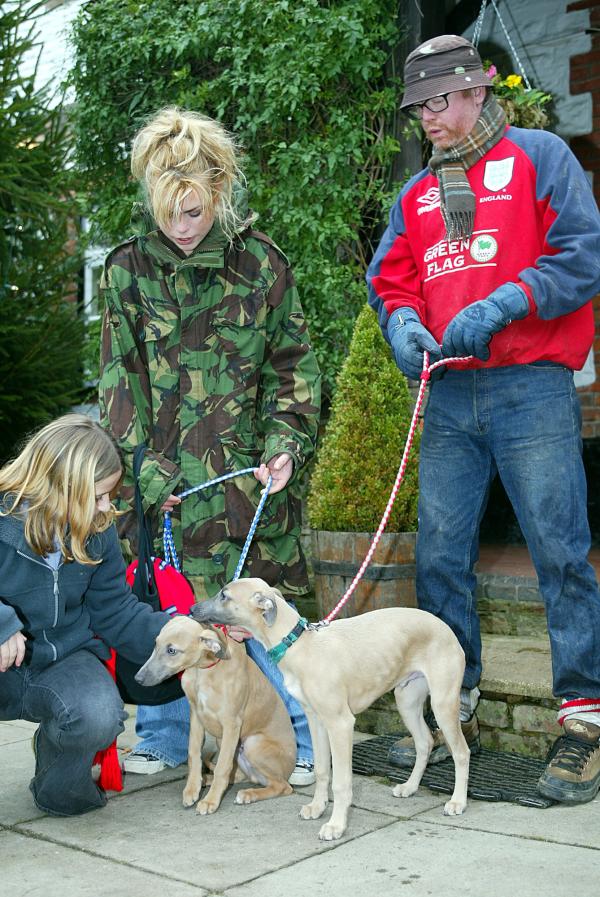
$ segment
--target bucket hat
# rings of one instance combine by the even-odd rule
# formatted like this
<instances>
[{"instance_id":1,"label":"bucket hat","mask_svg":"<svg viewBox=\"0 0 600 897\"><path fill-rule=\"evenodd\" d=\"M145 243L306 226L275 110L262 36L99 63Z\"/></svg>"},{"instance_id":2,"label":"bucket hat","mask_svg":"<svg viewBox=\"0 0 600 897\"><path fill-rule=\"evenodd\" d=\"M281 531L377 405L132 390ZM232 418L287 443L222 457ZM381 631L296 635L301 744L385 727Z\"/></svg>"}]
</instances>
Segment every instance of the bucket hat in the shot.
<instances>
[{"instance_id":1,"label":"bucket hat","mask_svg":"<svg viewBox=\"0 0 600 897\"><path fill-rule=\"evenodd\" d=\"M423 43L411 52L406 60L404 68L405 92L399 108L421 103L435 96L478 86L490 87L491 82L484 72L481 59L477 50L469 41L462 37L454 35L441 35Z\"/></svg>"}]
</instances>

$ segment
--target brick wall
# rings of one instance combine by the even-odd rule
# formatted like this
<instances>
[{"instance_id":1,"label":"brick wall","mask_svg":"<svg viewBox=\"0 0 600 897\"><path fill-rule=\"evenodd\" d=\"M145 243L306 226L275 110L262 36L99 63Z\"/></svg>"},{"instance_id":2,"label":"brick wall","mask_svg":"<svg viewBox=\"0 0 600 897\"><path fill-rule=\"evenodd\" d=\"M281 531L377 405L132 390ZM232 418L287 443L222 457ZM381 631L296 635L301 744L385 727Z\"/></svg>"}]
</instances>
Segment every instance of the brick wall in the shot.
<instances>
[{"instance_id":1,"label":"brick wall","mask_svg":"<svg viewBox=\"0 0 600 897\"><path fill-rule=\"evenodd\" d=\"M591 36L591 48L588 52L571 57L570 76L570 93L575 94L590 92L592 96L592 130L590 134L573 138L570 142L570 146L586 171L592 175L594 192L597 201L600 206L600 4L595 0L577 0L566 7L568 11L589 11ZM600 294L594 301L596 324L596 337L594 345L595 362L598 379L590 386L586 386L579 391L583 409L583 438L600 438Z\"/></svg>"}]
</instances>

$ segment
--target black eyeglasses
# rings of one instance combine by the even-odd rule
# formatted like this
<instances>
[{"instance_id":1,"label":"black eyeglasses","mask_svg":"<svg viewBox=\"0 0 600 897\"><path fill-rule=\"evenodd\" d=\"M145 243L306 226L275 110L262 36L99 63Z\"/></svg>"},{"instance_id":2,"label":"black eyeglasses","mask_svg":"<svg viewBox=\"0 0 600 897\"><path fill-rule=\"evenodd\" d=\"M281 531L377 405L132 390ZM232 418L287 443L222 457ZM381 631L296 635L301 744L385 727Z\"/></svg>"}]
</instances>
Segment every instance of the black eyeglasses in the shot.
<instances>
[{"instance_id":1,"label":"black eyeglasses","mask_svg":"<svg viewBox=\"0 0 600 897\"><path fill-rule=\"evenodd\" d=\"M438 113L444 111L449 105L448 98L448 94L433 97L422 103L418 104L414 104L402 110L405 114L414 119L421 120L423 115L423 107L434 113Z\"/></svg>"}]
</instances>

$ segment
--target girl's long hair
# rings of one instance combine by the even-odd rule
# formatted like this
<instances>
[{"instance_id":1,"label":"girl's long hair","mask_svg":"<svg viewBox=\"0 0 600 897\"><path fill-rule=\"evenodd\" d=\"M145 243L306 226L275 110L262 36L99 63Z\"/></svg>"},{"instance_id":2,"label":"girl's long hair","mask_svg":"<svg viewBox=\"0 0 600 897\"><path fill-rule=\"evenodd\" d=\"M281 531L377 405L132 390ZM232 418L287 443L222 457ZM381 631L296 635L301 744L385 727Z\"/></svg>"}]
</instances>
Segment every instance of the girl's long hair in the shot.
<instances>
[{"instance_id":1,"label":"girl's long hair","mask_svg":"<svg viewBox=\"0 0 600 897\"><path fill-rule=\"evenodd\" d=\"M45 556L59 549L65 559L96 565L100 560L90 558L86 550L86 543L90 536L109 527L117 514L114 508L107 512L97 512L95 484L123 471L123 467L119 451L109 434L98 424L85 415L73 413L62 416L39 430L29 439L18 456L0 469L0 491L3 495L1 515L19 514L23 517L27 542L38 555Z\"/></svg>"},{"instance_id":2,"label":"girl's long hair","mask_svg":"<svg viewBox=\"0 0 600 897\"><path fill-rule=\"evenodd\" d=\"M164 230L175 219L180 218L183 201L193 190L197 193L203 213L215 216L228 239L232 242L236 233L246 224L236 209L235 188L243 179L238 160L238 149L233 138L219 122L195 112L168 106L154 115L136 135L132 143L131 168L133 176L143 184L147 195L147 202L157 224Z\"/></svg>"}]
</instances>

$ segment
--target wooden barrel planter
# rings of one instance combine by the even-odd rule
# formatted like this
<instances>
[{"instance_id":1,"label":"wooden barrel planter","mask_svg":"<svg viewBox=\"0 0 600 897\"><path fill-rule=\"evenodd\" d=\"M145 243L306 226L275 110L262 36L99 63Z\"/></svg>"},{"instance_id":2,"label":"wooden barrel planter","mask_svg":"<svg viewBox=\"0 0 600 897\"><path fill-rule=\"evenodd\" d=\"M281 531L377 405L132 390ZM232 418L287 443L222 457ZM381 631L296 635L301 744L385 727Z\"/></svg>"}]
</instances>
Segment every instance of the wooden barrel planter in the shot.
<instances>
[{"instance_id":1,"label":"wooden barrel planter","mask_svg":"<svg viewBox=\"0 0 600 897\"><path fill-rule=\"evenodd\" d=\"M368 611L390 607L416 607L415 566L416 532L402 533L383 533L370 564L349 600L339 613L338 618L351 617ZM320 619L324 618L337 604L354 578L371 545L373 533L332 532L312 530L311 539L316 601Z\"/></svg>"}]
</instances>

